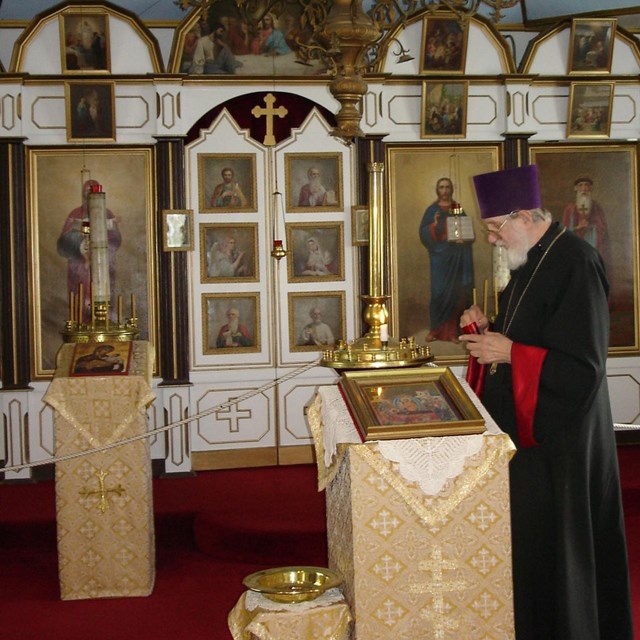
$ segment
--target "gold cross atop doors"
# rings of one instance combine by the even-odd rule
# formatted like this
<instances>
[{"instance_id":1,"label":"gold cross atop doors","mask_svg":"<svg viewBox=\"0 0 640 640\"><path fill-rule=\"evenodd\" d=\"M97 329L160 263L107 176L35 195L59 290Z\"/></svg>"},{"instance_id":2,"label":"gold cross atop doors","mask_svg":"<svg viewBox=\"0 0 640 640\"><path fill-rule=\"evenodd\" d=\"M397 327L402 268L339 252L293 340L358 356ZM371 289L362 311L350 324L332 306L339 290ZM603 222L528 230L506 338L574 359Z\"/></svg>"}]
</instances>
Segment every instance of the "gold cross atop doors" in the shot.
<instances>
[{"instance_id":1,"label":"gold cross atop doors","mask_svg":"<svg viewBox=\"0 0 640 640\"><path fill-rule=\"evenodd\" d=\"M266 130L263 142L264 146L274 146L276 142L273 132L273 127L274 115L283 118L288 114L288 110L284 106L280 106L274 109L273 106L276 100L275 96L269 92L264 98L264 100L266 107L255 106L251 112L256 119L266 115Z\"/></svg>"}]
</instances>

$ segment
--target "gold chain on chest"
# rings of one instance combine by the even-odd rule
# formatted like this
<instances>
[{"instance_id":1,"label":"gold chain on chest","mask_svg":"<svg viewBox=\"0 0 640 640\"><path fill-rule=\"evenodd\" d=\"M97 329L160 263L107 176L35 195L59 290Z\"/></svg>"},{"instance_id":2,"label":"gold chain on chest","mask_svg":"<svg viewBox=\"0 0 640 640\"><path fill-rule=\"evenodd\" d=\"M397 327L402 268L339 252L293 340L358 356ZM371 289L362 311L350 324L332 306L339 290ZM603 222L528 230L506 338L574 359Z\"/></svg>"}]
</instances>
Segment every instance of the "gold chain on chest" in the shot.
<instances>
[{"instance_id":1,"label":"gold chain on chest","mask_svg":"<svg viewBox=\"0 0 640 640\"><path fill-rule=\"evenodd\" d=\"M517 277L512 289L507 306L503 326L503 335L507 336L521 303L541 265L556 242L563 234L567 230L564 227L554 238L549 245L538 262L528 279L525 286L520 295L510 317L509 316L517 284ZM490 370L491 374L495 373L498 363L492 363Z\"/></svg>"}]
</instances>

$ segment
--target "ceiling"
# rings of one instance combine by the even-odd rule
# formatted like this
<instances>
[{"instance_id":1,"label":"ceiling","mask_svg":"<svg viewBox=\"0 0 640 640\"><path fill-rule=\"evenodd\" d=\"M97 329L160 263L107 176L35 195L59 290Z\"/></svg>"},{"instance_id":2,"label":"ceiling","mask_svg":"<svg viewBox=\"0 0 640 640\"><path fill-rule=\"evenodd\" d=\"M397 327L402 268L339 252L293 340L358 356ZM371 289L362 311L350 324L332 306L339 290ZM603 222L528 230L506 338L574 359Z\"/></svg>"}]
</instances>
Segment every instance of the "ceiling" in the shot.
<instances>
[{"instance_id":1,"label":"ceiling","mask_svg":"<svg viewBox=\"0 0 640 640\"><path fill-rule=\"evenodd\" d=\"M640 27L640 15L637 0L521 0L520 4L512 9L504 10L501 25L517 25L522 24L534 26L555 22L562 18L589 14L622 16L626 14L636 14L626 18L621 18L621 25L633 28L636 21ZM177 6L174 0L115 0L112 4L122 7L137 15L148 24L167 23L179 23L187 14ZM35 15L59 4L59 0L0 0L0 21L27 22ZM489 15L492 11L486 6L482 7L480 14ZM366 6L369 0L363 0Z\"/></svg>"}]
</instances>

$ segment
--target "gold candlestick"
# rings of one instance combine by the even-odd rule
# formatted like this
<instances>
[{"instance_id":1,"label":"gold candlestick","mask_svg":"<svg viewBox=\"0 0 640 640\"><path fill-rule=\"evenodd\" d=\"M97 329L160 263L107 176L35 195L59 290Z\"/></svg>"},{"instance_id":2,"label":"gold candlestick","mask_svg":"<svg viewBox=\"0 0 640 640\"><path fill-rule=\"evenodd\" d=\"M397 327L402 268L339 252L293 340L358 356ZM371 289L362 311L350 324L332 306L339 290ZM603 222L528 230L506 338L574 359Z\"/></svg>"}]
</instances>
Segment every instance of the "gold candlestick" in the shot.
<instances>
[{"instance_id":1,"label":"gold candlestick","mask_svg":"<svg viewBox=\"0 0 640 640\"><path fill-rule=\"evenodd\" d=\"M382 190L384 165L380 163L371 163L368 167L369 175L370 232L369 253L369 294L360 297L367 304L363 316L364 321L369 327L368 332L359 339L347 344L341 339L335 349L324 351L321 365L338 369L389 368L421 365L432 360L429 346L417 346L413 338L404 338L399 341L395 340L388 335L388 326L389 316L386 306L389 296L384 293L384 228L382 215L384 199Z\"/></svg>"}]
</instances>

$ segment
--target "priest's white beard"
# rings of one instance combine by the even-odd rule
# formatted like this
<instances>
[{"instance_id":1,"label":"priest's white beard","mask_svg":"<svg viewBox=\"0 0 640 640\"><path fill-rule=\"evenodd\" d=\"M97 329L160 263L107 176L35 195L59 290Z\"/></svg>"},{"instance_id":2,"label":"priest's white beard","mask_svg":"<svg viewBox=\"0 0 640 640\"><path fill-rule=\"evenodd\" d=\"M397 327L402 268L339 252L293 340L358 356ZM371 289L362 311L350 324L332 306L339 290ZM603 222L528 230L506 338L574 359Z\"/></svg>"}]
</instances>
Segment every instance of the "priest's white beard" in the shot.
<instances>
[{"instance_id":1,"label":"priest's white beard","mask_svg":"<svg viewBox=\"0 0 640 640\"><path fill-rule=\"evenodd\" d=\"M508 246L502 241L496 242L497 246L501 246L505 248L508 269L512 271L522 266L527 262L528 254L530 247L525 234L516 232L514 232L514 236L517 233L516 239L511 241L510 245Z\"/></svg>"},{"instance_id":2,"label":"priest's white beard","mask_svg":"<svg viewBox=\"0 0 640 640\"><path fill-rule=\"evenodd\" d=\"M237 333L238 331L239 321L238 317L233 319L229 320L228 325L229 331L232 333Z\"/></svg>"},{"instance_id":3,"label":"priest's white beard","mask_svg":"<svg viewBox=\"0 0 640 640\"><path fill-rule=\"evenodd\" d=\"M507 265L510 270L514 270L520 267L526 263L527 259L527 249L521 248L519 247L507 248Z\"/></svg>"}]
</instances>

